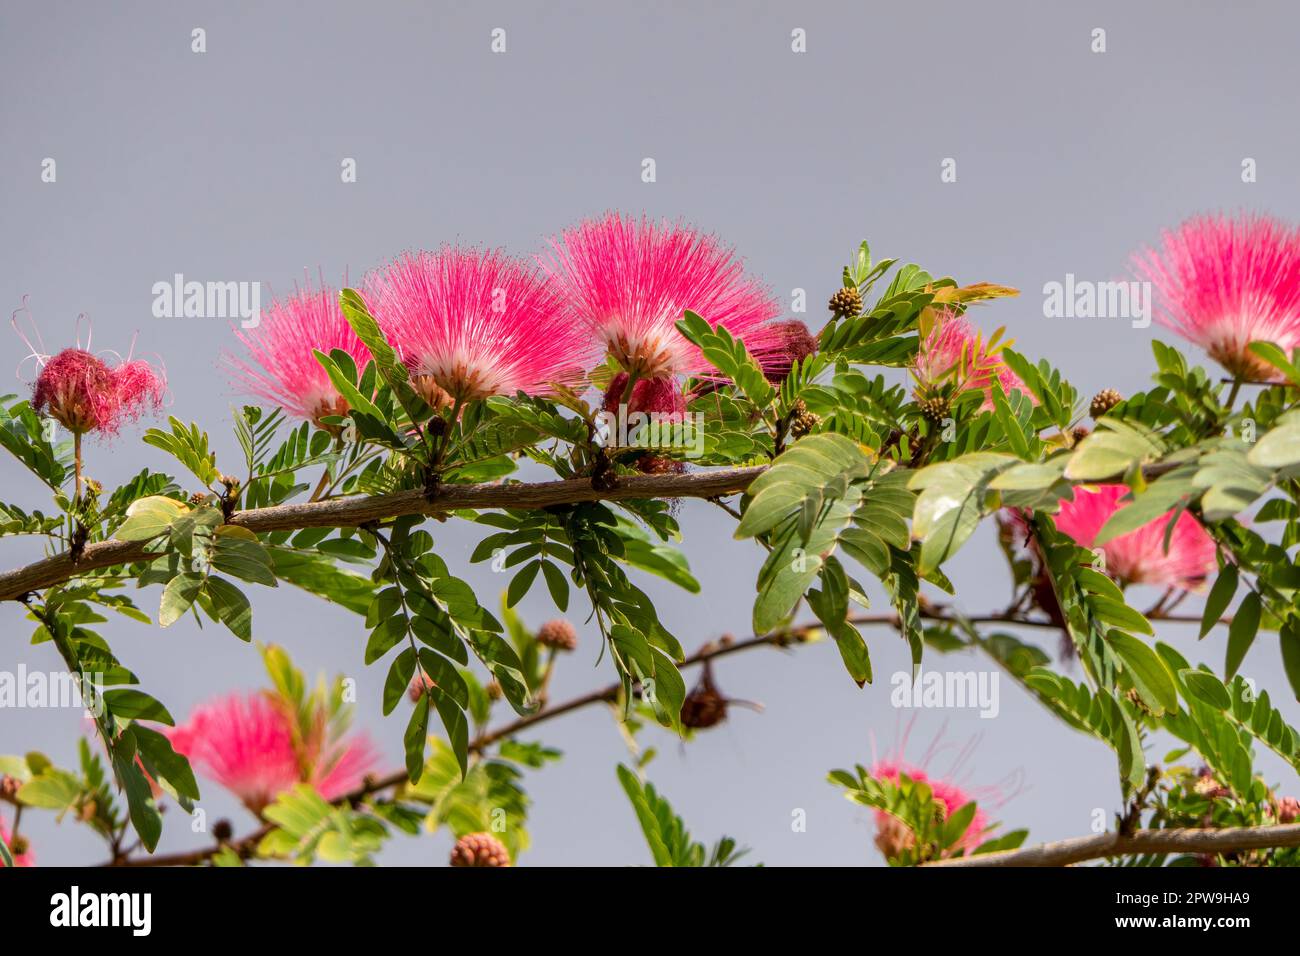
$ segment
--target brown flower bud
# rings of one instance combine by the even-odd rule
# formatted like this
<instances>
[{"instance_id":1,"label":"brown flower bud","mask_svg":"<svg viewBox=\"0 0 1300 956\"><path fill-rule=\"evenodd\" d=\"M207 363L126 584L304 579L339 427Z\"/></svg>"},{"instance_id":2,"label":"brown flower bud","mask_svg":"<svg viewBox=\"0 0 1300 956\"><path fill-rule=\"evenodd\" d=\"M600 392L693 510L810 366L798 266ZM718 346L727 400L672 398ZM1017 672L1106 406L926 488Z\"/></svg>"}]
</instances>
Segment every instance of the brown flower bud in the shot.
<instances>
[{"instance_id":1,"label":"brown flower bud","mask_svg":"<svg viewBox=\"0 0 1300 956\"><path fill-rule=\"evenodd\" d=\"M1107 388L1097 393L1092 399L1090 405L1090 415L1095 419L1102 417L1122 401L1123 397L1119 392L1113 389Z\"/></svg>"},{"instance_id":2,"label":"brown flower bud","mask_svg":"<svg viewBox=\"0 0 1300 956\"><path fill-rule=\"evenodd\" d=\"M847 317L860 315L863 307L863 301L860 292L855 288L845 287L836 292L829 300L828 307L834 315Z\"/></svg>"},{"instance_id":3,"label":"brown flower bud","mask_svg":"<svg viewBox=\"0 0 1300 956\"><path fill-rule=\"evenodd\" d=\"M537 642L546 647L561 651L572 651L576 649L578 642L577 634L573 625L567 619L554 619L543 624L539 627L535 635Z\"/></svg>"}]
</instances>

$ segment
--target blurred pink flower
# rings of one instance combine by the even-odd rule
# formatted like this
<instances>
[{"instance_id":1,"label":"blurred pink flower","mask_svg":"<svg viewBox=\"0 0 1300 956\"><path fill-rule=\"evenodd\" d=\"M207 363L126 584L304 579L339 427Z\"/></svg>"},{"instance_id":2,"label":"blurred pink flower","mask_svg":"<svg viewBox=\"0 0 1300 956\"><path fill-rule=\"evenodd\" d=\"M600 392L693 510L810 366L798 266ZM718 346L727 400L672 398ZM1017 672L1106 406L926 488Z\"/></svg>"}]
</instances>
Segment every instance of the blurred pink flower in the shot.
<instances>
[{"instance_id":1,"label":"blurred pink flower","mask_svg":"<svg viewBox=\"0 0 1300 956\"><path fill-rule=\"evenodd\" d=\"M16 841L12 838L10 829L6 821L0 816L0 839L11 852L16 867L31 867L35 865L34 856L25 837L20 836ZM4 863L0 860L0 868L4 868ZM15 841L19 845L15 849Z\"/></svg>"},{"instance_id":2,"label":"blurred pink flower","mask_svg":"<svg viewBox=\"0 0 1300 956\"><path fill-rule=\"evenodd\" d=\"M921 768L895 760L881 760L871 767L870 774L874 779L885 780L897 785L901 774L917 782L923 782L931 788L933 799L944 808L945 818L977 798L954 783L941 779L932 778ZM970 852L984 842L984 831L989 827L989 820L982 809L978 809L961 837L954 845L954 849L960 849ZM885 811L877 810L876 816L879 838L889 842L891 850L899 837L895 819ZM882 847L882 851L891 856L890 852Z\"/></svg>"},{"instance_id":3,"label":"blurred pink flower","mask_svg":"<svg viewBox=\"0 0 1300 956\"><path fill-rule=\"evenodd\" d=\"M612 212L600 219L585 221L551 241L552 254L537 257L577 314L597 336L624 371L644 379L682 374L708 377L716 373L700 351L675 329L687 308L699 314L713 326L724 326L732 336L743 340L750 353L760 362L783 348L783 332L770 322L780 313L777 301L755 280L745 275L742 264L717 239L678 225L626 218Z\"/></svg>"},{"instance_id":4,"label":"blurred pink flower","mask_svg":"<svg viewBox=\"0 0 1300 956\"><path fill-rule=\"evenodd\" d=\"M1268 216L1241 214L1231 219L1221 215L1194 217L1162 235L1162 249L1144 249L1133 257L1134 272L1151 283L1158 294L1156 314L1161 322L1204 349L1233 375L1250 379L1277 380L1281 374L1246 349L1252 341L1271 341L1288 354L1300 344L1300 231Z\"/></svg>"},{"instance_id":5,"label":"blurred pink flower","mask_svg":"<svg viewBox=\"0 0 1300 956\"><path fill-rule=\"evenodd\" d=\"M1136 583L1194 589L1216 570L1216 549L1212 538L1192 515L1184 511L1178 517L1166 552L1164 542L1168 514L1101 545L1108 573L1125 583ZM1062 501L1055 522L1058 529L1084 548L1091 548L1102 526L1121 507L1120 499L1130 492L1125 485L1101 485L1092 487L1076 486L1073 501Z\"/></svg>"},{"instance_id":6,"label":"blurred pink flower","mask_svg":"<svg viewBox=\"0 0 1300 956\"><path fill-rule=\"evenodd\" d=\"M467 401L522 391L531 395L548 394L552 384L580 385L597 354L589 331L573 320L555 290L535 269L498 252L445 248L437 252L409 253L367 278L367 299L379 323L414 375L427 375L454 400Z\"/></svg>"},{"instance_id":7,"label":"blurred pink flower","mask_svg":"<svg viewBox=\"0 0 1300 956\"><path fill-rule=\"evenodd\" d=\"M262 314L259 323L251 329L237 329L235 333L247 349L251 362L229 355L226 361L247 391L282 408L291 415L321 425L322 417L347 415L348 406L313 353L316 349L326 354L337 348L348 354L360 370L370 361L369 351L349 324L339 305L337 292L322 283L318 289L309 284L289 298L273 302Z\"/></svg>"},{"instance_id":8,"label":"blurred pink flower","mask_svg":"<svg viewBox=\"0 0 1300 956\"><path fill-rule=\"evenodd\" d=\"M277 701L263 692L245 696L232 694L195 709L187 722L167 732L174 748L188 757L194 769L234 793L252 812L259 813L280 794L300 782L310 783L328 801L355 789L377 761L367 739L358 736L326 746L321 741L321 734L312 732L306 740L295 740L294 725Z\"/></svg>"},{"instance_id":9,"label":"blurred pink flower","mask_svg":"<svg viewBox=\"0 0 1300 956\"><path fill-rule=\"evenodd\" d=\"M913 373L922 389L929 389L950 382L955 386L955 392L980 391L985 393L984 409L992 409L991 384L996 380L1008 396L1014 391L1020 391L1033 402L1034 398L1020 378L1005 363L998 346L1000 331L987 341L968 320L949 311L937 313L934 323L920 344L913 366Z\"/></svg>"}]
</instances>

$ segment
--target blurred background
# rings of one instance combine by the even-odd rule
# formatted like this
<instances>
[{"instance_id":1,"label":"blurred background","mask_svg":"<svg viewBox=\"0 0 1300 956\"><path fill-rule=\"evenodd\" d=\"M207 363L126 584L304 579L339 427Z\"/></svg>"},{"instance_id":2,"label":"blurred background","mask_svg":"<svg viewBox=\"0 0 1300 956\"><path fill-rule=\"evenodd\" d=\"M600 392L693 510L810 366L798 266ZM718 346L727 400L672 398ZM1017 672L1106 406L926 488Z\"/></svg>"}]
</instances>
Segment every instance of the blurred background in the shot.
<instances>
[{"instance_id":1,"label":"blurred background","mask_svg":"<svg viewBox=\"0 0 1300 956\"><path fill-rule=\"evenodd\" d=\"M909 3L374 3L8 2L1 8L0 305L17 310L26 295L49 352L74 343L80 312L93 322L95 348L161 357L169 374L169 412L210 429L221 464L239 460L229 409L244 402L216 361L237 344L226 319L154 319L152 286L178 273L200 281L255 281L284 292L305 273L355 277L404 250L460 241L532 255L555 230L608 209L683 219L725 238L786 303L803 288L814 331L856 243L958 279L1015 285L1023 295L971 311L985 331L1004 325L1023 353L1056 362L1085 397L1106 386L1128 393L1148 384L1155 327L1136 330L1127 320L1044 318L1044 283L1124 278L1130 253L1195 211L1250 209L1298 218L1295 37L1300 13L1291 3ZM846 675L833 644L749 652L720 661L715 674L723 693L764 703L683 746L654 726L640 736L660 751L647 773L703 841L728 833L768 865L878 865L872 817L826 782L826 771L896 752L910 724L904 756L968 785L1011 795L990 814L1040 841L1089 833L1095 807L1111 815L1120 801L1111 751L1054 720L1005 679L994 720L970 710L914 711L891 708L889 676L908 665L904 643L888 628L868 631L877 682L860 691ZM527 777L534 847L519 862L543 866L651 862L613 768L629 754L609 714L590 708L545 724L524 737L563 749L564 761ZM362 623L348 612L285 586L254 591L256 639L283 645L306 672L344 673L358 681L357 723L398 767L405 710L381 717L382 665L364 668ZM704 592L690 596L652 577L641 581L688 650L724 634L746 636L760 553L716 507L690 501L681 508L684 548ZM116 619L103 629L118 654L179 719L212 696L265 684L259 654L223 630L183 621L164 631ZM1010 581L988 525L949 567L963 609L974 614L1006 606ZM80 712L0 710L0 754L37 750L74 764ZM105 853L88 830L32 812L22 822L40 864L96 863ZM109 486L147 466L175 473L174 462L138 441L139 425L115 441L88 444L88 471ZM438 550L494 610L507 578L467 559L484 532L462 522L433 525ZM582 646L562 661L552 694L557 701L607 683L614 674L580 605L573 606ZM55 669L49 646L29 647L30 623L15 603L0 608L0 668ZM1243 668L1297 720L1274 640L1258 643ZM27 393L36 367L8 327L0 332L0 392ZM50 507L40 485L9 457L0 459L2 498L31 509ZM395 837L381 862L443 865L452 840ZM1160 629L1192 661L1223 666L1224 632L1197 643L1192 625ZM210 783L202 806L246 833L256 821ZM171 807L160 850L207 845ZM533 626L555 614L539 584L520 608ZM0 539L0 562L27 564L33 541ZM932 656L930 667L988 670L984 659ZM1278 760L1266 763L1284 793L1299 790ZM956 160L956 182L941 182L941 162ZM656 182L642 182L643 159L655 159ZM491 52L495 28L505 30L506 53ZM793 30L805 30L806 52L792 52ZM194 29L205 31L206 53L192 52ZM355 160L356 182L341 181L344 160ZM42 181L43 160L53 158L57 181ZM1055 634L1026 632L1054 652ZM158 589L137 597L153 613ZM1250 158L1258 180L1242 182Z\"/></svg>"}]
</instances>

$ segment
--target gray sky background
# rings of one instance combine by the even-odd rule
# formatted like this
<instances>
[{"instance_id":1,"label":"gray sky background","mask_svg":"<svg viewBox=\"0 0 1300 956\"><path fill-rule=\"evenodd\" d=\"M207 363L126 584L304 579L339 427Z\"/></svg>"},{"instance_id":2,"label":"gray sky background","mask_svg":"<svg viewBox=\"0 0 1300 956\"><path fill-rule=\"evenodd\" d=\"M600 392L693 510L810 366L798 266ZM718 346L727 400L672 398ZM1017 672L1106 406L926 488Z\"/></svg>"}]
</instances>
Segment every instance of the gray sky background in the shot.
<instances>
[{"instance_id":1,"label":"gray sky background","mask_svg":"<svg viewBox=\"0 0 1300 956\"><path fill-rule=\"evenodd\" d=\"M1004 324L1026 354L1051 357L1086 395L1106 385L1130 392L1149 381L1151 336L1122 320L1044 319L1041 287L1070 273L1100 281L1123 275L1129 252L1196 211L1260 209L1294 221L1300 214L1295 113L1297 8L1291 3L609 3L5 3L1 11L0 302L12 311L26 294L50 351L72 343L78 312L92 316L96 349L137 347L166 361L173 413L211 429L221 463L239 460L227 409L239 400L215 359L234 342L225 320L154 320L151 287L179 272L194 280L256 280L284 290L306 269L356 276L407 249L460 240L529 255L555 230L609 208L685 219L726 238L782 297L804 287L814 328L856 242L962 280L1005 282L1025 293L972 314L987 330ZM653 727L643 737L661 750L649 774L703 840L730 833L767 864L878 864L871 817L825 782L826 772L888 750L912 714L889 706L889 675L907 665L902 641L886 630L868 632L877 683L859 692L830 645L738 655L717 668L723 691L767 705L763 715L743 711L684 748ZM1004 680L999 718L920 710L905 755L918 759L937 735L950 747L930 767L946 772L957 749L975 743L960 779L977 788L1022 777L1021 793L992 815L1044 841L1088 832L1093 807L1114 811L1119 797L1111 752L1057 723ZM534 864L641 864L650 860L613 768L627 753L609 716L591 709L550 723L533 736L565 750L564 763L530 776ZM259 654L224 631L183 622L165 631L117 621L104 629L118 654L177 716L218 693L262 686ZM380 716L383 667L363 668L361 622L346 612L285 587L254 594L256 637L285 645L305 671L345 672L359 681L358 719L395 767L405 718ZM759 555L715 508L684 506L685 550L705 592L695 597L649 581L664 619L690 649L723 633L746 634ZM0 754L35 748L72 763L80 715L67 711L0 711ZM987 528L952 565L962 607L973 612L1004 606L1010 581ZM32 812L23 821L41 863L97 863L103 853L89 832ZM149 466L175 471L163 454L139 443L137 427L112 444L89 444L88 472L108 484ZM467 558L481 534L466 524L432 527L441 551L492 608L505 581ZM580 627L583 644L558 673L557 700L610 680L593 627ZM52 651L27 646L30 627L14 604L0 609L1 667L55 668ZM9 458L0 459L1 497L30 508L50 505L37 483ZM397 837L383 861L444 864L450 839ZM1286 694L1275 642L1261 640L1244 667L1262 686ZM1189 657L1222 667L1224 634L1197 645L1190 627L1163 631ZM203 805L245 830L254 822L211 784ZM200 843L173 807L161 849ZM7 329L0 337L0 369L15 369L27 350ZM9 567L31 560L30 541L2 540L0 558ZM522 607L532 624L554 615L539 586ZM932 667L987 668L983 660L930 657ZM508 53L489 52L492 28L507 29ZM358 183L339 182L342 158L357 159ZM1089 52L1093 27L1107 30L1107 53ZM957 159L958 182L939 182L944 157ZM1241 182L1242 158L1258 161L1258 183ZM192 28L207 30L207 53L190 52ZM807 30L807 53L791 53L791 29ZM658 182L641 183L642 158L656 159ZM43 158L57 160L57 183L40 181ZM791 832L793 809L807 811L807 833ZM1266 765L1291 793L1298 790L1276 761ZM157 589L139 600L155 611Z\"/></svg>"}]
</instances>

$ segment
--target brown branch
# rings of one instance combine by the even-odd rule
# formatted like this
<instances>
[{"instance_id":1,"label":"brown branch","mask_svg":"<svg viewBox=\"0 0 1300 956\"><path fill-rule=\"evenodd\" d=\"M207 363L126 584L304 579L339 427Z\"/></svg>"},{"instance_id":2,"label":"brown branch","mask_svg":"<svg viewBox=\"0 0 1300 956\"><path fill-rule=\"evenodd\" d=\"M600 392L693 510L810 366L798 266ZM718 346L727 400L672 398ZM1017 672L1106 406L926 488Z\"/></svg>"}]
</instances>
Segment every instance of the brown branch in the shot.
<instances>
[{"instance_id":1,"label":"brown branch","mask_svg":"<svg viewBox=\"0 0 1300 956\"><path fill-rule=\"evenodd\" d=\"M587 478L533 483L440 484L431 499L420 489L389 494L274 506L234 513L228 522L258 533L319 527L352 527L396 517L415 514L436 515L459 509L509 508L535 510L557 505L594 501L645 498L709 498L743 492L767 466L758 466L683 474L620 477L617 487L597 490ZM65 582L86 571L133 563L147 558L146 543L110 540L87 545L75 561L68 551L0 575L0 601L17 599L25 594Z\"/></svg>"},{"instance_id":2,"label":"brown branch","mask_svg":"<svg viewBox=\"0 0 1300 956\"><path fill-rule=\"evenodd\" d=\"M1048 843L1014 850L936 861L926 866L999 867L1058 867L1114 856L1159 853L1210 854L1300 846L1300 823L1268 826L1213 829L1188 828L1139 830L1128 836L1112 832Z\"/></svg>"},{"instance_id":3,"label":"brown branch","mask_svg":"<svg viewBox=\"0 0 1300 956\"><path fill-rule=\"evenodd\" d=\"M538 724L598 703L607 703L616 701L621 684L613 684L521 717L498 728L479 735L469 745L470 752L480 754L490 746ZM680 669L760 646L786 647L807 642L813 634L822 629L820 624L811 623L741 640L707 645L679 663ZM258 844L274 828L268 824L238 841L170 855L116 859L102 865L140 867L196 865L207 861L227 845L242 858L252 854ZM355 790L336 799L335 804L356 804L373 795L409 783L409 775L403 770L381 777L371 779ZM1010 617L1006 614L970 615L964 619L973 623L1005 623L1010 625L1055 628L1052 622ZM896 614L850 615L849 622L857 626L885 625L898 628L900 622ZM940 608L922 608L921 615L928 620L955 621Z\"/></svg>"},{"instance_id":4,"label":"brown branch","mask_svg":"<svg viewBox=\"0 0 1300 956\"><path fill-rule=\"evenodd\" d=\"M621 685L614 683L607 686L515 720L478 736L469 745L470 752L480 754L490 746L535 725L594 704L616 701ZM134 858L120 858L107 862L103 866L149 867L195 865L205 862L227 847L243 858L253 853L260 842L275 827L265 824L257 830L239 840L181 853ZM735 642L709 644L680 663L681 668L699 664L745 650L765 646L785 647L804 643L821 628L821 624L806 624ZM403 769L381 778L369 779L359 788L334 800L334 805L357 804L370 796L409 783L409 777ZM893 623L890 616L877 616L860 623Z\"/></svg>"}]
</instances>

